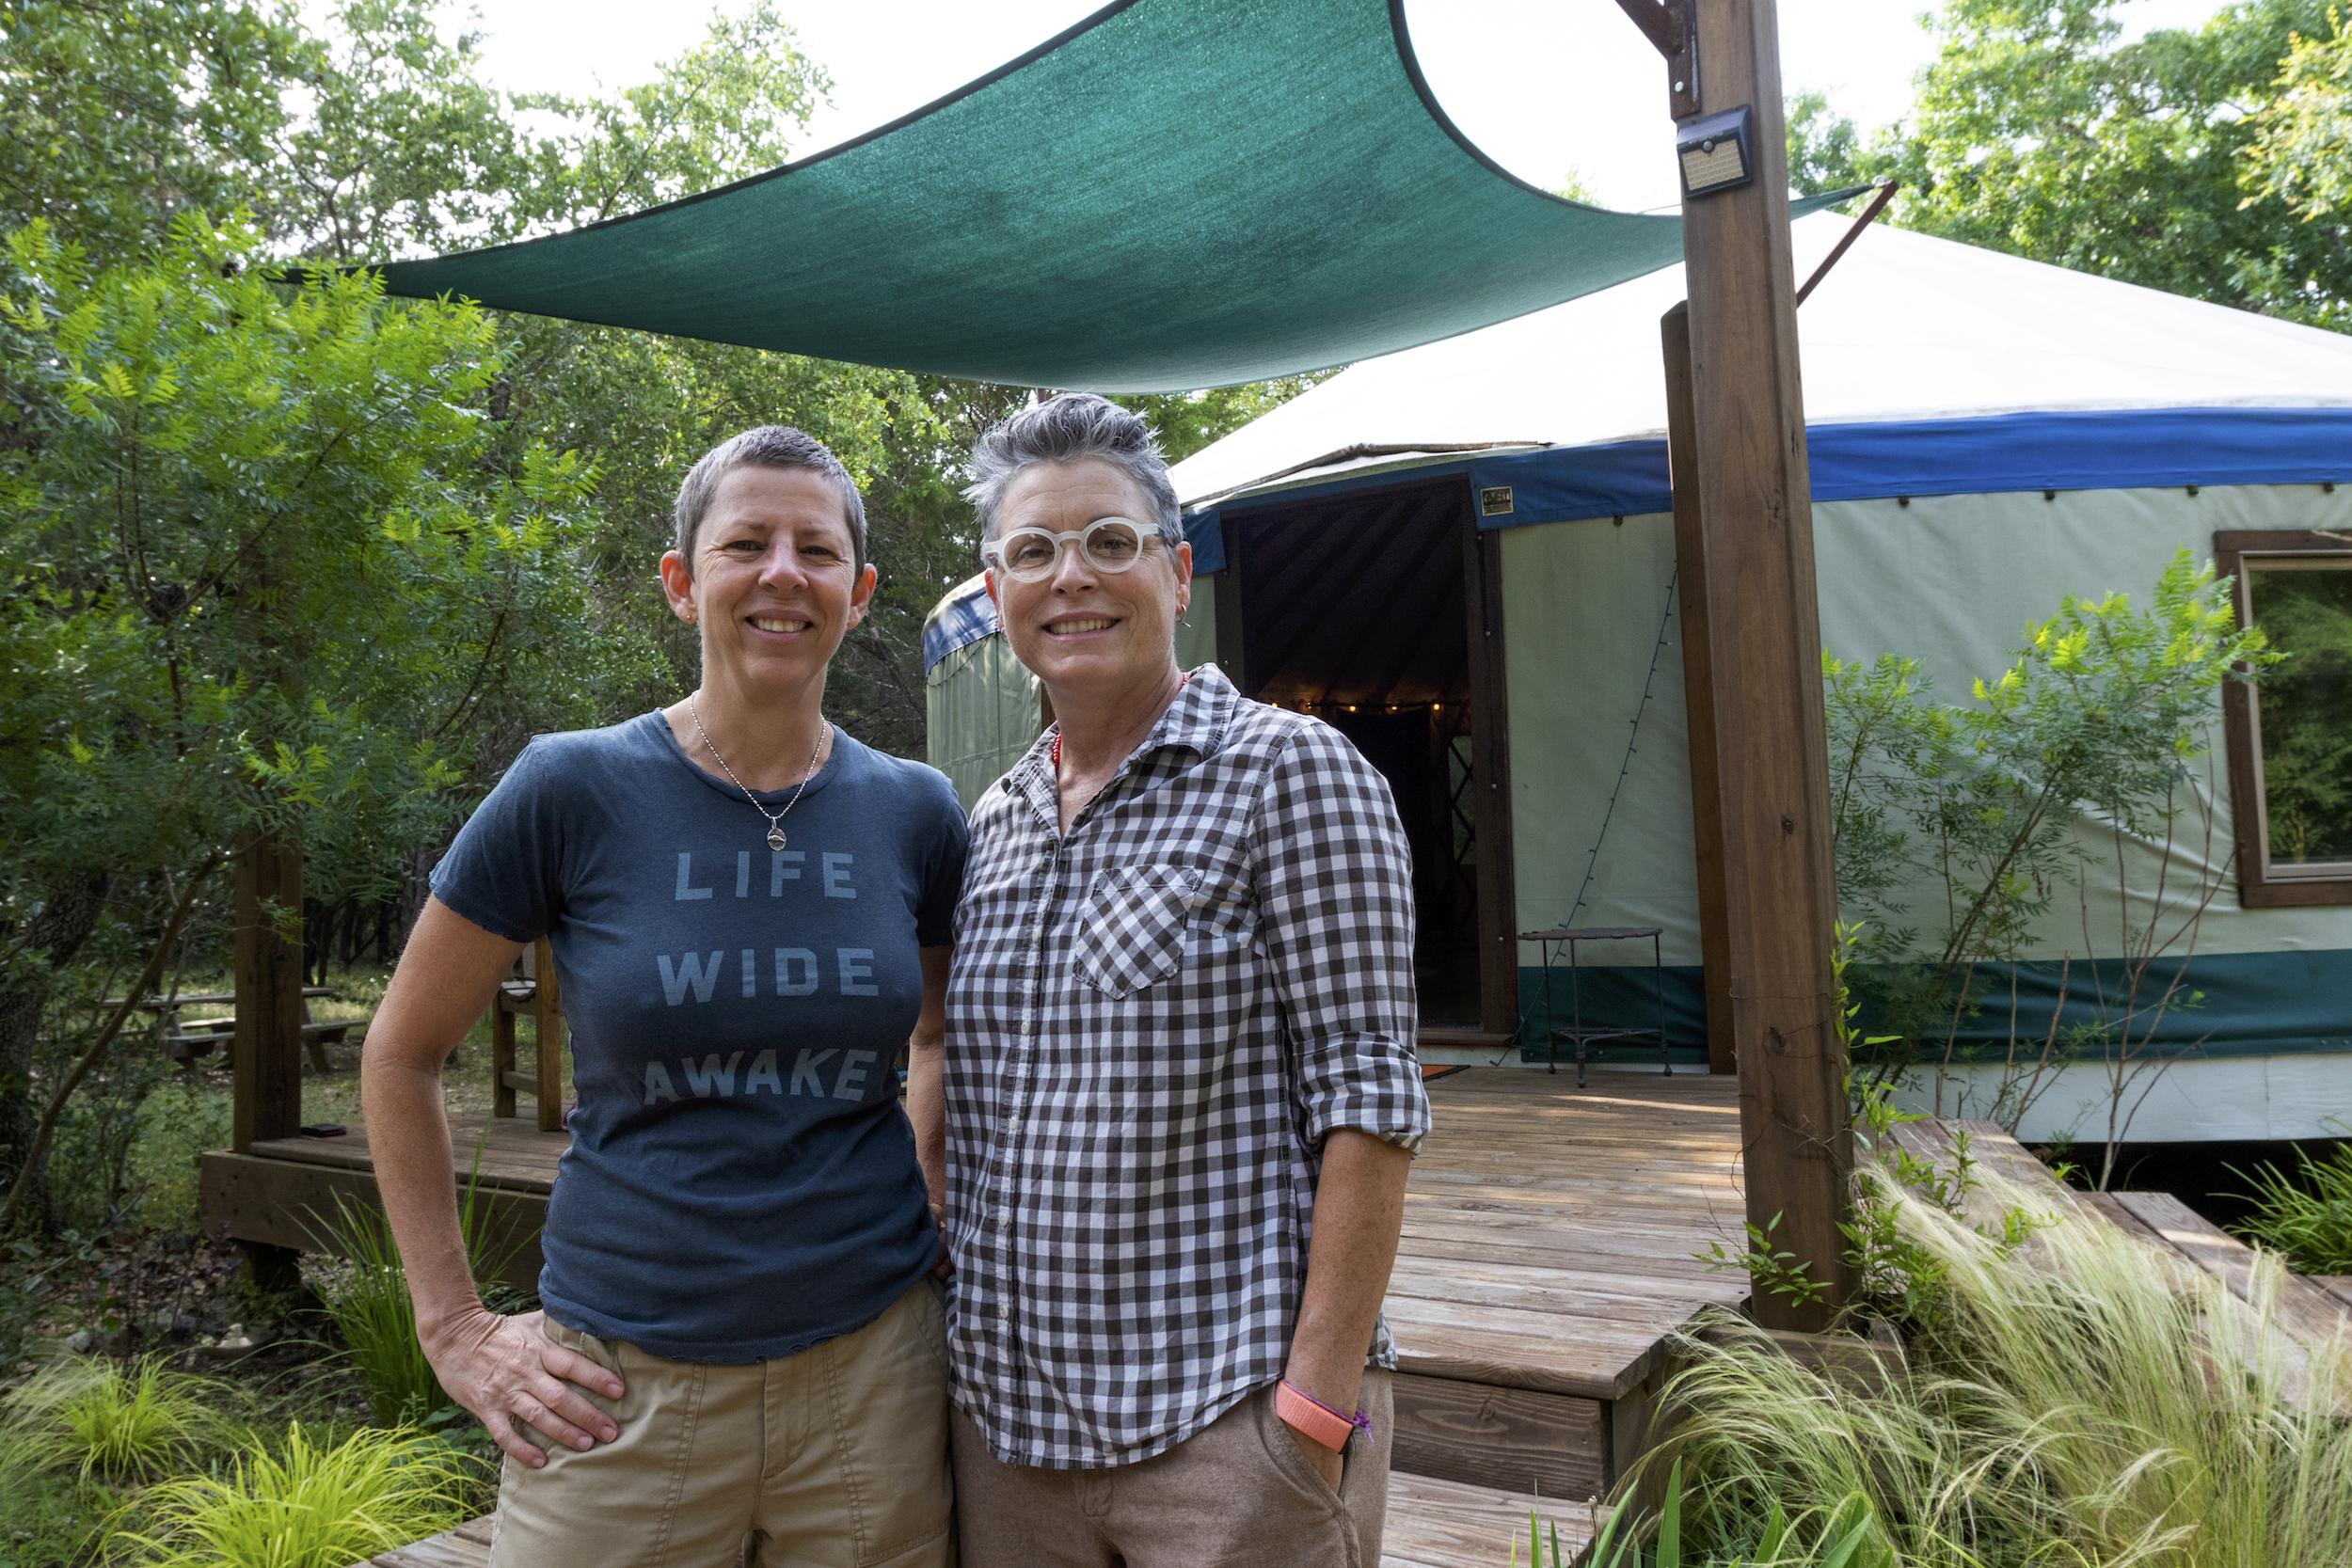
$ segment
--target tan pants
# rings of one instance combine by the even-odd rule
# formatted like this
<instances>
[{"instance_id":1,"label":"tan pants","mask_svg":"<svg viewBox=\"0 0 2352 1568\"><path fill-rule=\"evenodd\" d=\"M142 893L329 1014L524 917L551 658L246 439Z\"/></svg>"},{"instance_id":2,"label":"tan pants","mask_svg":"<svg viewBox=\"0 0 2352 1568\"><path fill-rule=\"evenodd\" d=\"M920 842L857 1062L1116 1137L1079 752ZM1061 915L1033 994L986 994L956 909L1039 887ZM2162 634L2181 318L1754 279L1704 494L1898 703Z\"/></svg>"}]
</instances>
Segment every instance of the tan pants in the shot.
<instances>
[{"instance_id":1,"label":"tan pants","mask_svg":"<svg viewBox=\"0 0 2352 1568\"><path fill-rule=\"evenodd\" d=\"M1391 1442L1392 1394L1389 1372L1367 1369L1359 1398L1373 1424L1373 1437L1351 1442L1342 1484L1335 1494L1273 1411L1272 1386L1257 1390L1193 1437L1151 1459L1111 1469L1056 1469L1002 1464L990 1453L976 1426L959 1411L951 1418L962 1568L1379 1568Z\"/></svg>"},{"instance_id":2,"label":"tan pants","mask_svg":"<svg viewBox=\"0 0 2352 1568\"><path fill-rule=\"evenodd\" d=\"M581 1453L532 1435L549 1454L543 1469L505 1462L490 1562L493 1568L951 1568L955 1554L947 1453L945 1326L937 1288L925 1280L865 1327L785 1359L741 1365L678 1363L549 1323L547 1337L618 1373L627 1390L619 1402L586 1396L612 1414L619 1438Z\"/></svg>"}]
</instances>

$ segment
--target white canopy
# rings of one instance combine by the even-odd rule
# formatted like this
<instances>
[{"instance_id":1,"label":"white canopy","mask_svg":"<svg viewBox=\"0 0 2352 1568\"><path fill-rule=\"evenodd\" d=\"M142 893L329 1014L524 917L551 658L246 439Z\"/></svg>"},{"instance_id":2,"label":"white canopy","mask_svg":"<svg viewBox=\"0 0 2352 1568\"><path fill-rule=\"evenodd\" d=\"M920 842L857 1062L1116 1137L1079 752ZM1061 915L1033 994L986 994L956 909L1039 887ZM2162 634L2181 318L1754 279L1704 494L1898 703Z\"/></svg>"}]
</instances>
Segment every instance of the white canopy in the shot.
<instances>
[{"instance_id":1,"label":"white canopy","mask_svg":"<svg viewBox=\"0 0 2352 1568\"><path fill-rule=\"evenodd\" d=\"M2352 338L1879 225L1866 230L1799 312L1808 424L1889 422L2038 411L2153 408L2352 406ZM1175 466L1174 485L1187 507L1280 475L1322 475L1394 464L1405 454L1478 446L1573 447L1661 435L1665 421L1659 318L1686 292L1680 265L1498 325L1358 364ZM1792 230L1797 277L1806 277L1851 221L1831 213L1801 219Z\"/></svg>"}]
</instances>

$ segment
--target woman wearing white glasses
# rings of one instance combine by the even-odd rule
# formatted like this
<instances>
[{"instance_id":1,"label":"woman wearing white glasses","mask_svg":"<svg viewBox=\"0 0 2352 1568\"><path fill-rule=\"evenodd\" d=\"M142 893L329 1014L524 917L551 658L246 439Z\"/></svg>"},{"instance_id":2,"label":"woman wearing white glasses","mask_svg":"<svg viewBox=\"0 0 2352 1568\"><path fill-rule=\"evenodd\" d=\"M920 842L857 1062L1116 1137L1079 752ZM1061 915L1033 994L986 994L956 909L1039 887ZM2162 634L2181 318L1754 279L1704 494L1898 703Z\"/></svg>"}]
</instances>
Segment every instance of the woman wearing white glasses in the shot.
<instances>
[{"instance_id":1,"label":"woman wearing white glasses","mask_svg":"<svg viewBox=\"0 0 2352 1568\"><path fill-rule=\"evenodd\" d=\"M982 437L971 463L990 592L1013 652L1041 681L1058 721L976 807L948 996L946 1110L955 1465L963 1568L1370 1567L1380 1560L1393 1348L1377 1313L1396 1244L1408 1154L1429 1124L1416 1061L1410 857L1384 780L1333 729L1242 697L1214 665L1180 670L1172 640L1194 586L1167 468L1142 420L1094 396L1066 394L1018 414Z\"/></svg>"}]
</instances>

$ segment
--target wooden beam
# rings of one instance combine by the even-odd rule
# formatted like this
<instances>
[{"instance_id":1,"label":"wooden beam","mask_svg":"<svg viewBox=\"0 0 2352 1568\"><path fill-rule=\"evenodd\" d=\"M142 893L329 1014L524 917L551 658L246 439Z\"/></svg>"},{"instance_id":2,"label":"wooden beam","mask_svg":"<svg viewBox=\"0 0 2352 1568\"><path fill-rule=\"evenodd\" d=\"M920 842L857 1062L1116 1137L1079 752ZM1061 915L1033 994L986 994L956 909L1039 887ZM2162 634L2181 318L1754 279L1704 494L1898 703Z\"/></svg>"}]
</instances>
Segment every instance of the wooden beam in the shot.
<instances>
[{"instance_id":1,"label":"wooden beam","mask_svg":"<svg viewBox=\"0 0 2352 1568\"><path fill-rule=\"evenodd\" d=\"M1695 487L1708 631L1733 1039L1740 1072L1747 1216L1758 1227L1779 1219L1773 1242L1805 1262L1827 1294L1811 1307L1758 1291L1754 1311L1768 1327L1818 1330L1855 1294L1839 1224L1848 1217L1852 1150L1832 990L1831 957L1836 914L1811 505L1789 243L1784 120L1775 0L1697 0L1693 13L1704 111L1752 108L1754 182L1684 202Z\"/></svg>"},{"instance_id":2,"label":"wooden beam","mask_svg":"<svg viewBox=\"0 0 2352 1568\"><path fill-rule=\"evenodd\" d=\"M1606 1473L1605 1404L1597 1401L1399 1372L1393 1375L1392 1462L1398 1469L1467 1483L1534 1492L1551 1498L1584 1498L1605 1495L1615 1478Z\"/></svg>"},{"instance_id":3,"label":"wooden beam","mask_svg":"<svg viewBox=\"0 0 2352 1568\"><path fill-rule=\"evenodd\" d=\"M1709 1072L1729 1075L1737 1070L1733 1036L1722 811L1723 796L1715 752L1715 694L1711 626L1707 614L1707 555L1701 524L1688 306L1680 302L1666 313L1661 325L1667 400L1669 461L1673 485L1676 563L1699 909L1706 1036Z\"/></svg>"},{"instance_id":4,"label":"wooden beam","mask_svg":"<svg viewBox=\"0 0 2352 1568\"><path fill-rule=\"evenodd\" d=\"M1698 80L1692 0L1617 0L1618 5L1667 62L1673 118L1684 119L1699 113L1700 87Z\"/></svg>"},{"instance_id":5,"label":"wooden beam","mask_svg":"<svg viewBox=\"0 0 2352 1568\"><path fill-rule=\"evenodd\" d=\"M299 845L259 834L236 855L234 925L235 1003L232 1145L241 1153L258 1140L294 1135L301 1126L301 1078L304 1018L302 950L298 932L283 937L271 918L272 911L290 911L297 921L302 905L303 864Z\"/></svg>"}]
</instances>

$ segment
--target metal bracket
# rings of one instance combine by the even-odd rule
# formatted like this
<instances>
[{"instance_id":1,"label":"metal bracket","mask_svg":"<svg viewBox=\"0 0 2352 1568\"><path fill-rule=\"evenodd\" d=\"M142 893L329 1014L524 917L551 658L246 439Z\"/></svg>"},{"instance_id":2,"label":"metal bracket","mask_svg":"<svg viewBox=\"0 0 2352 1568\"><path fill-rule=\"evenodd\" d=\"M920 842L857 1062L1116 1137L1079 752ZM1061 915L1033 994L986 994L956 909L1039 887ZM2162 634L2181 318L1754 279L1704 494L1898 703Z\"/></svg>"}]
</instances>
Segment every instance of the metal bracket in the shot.
<instances>
[{"instance_id":1,"label":"metal bracket","mask_svg":"<svg viewBox=\"0 0 2352 1568\"><path fill-rule=\"evenodd\" d=\"M1667 62L1672 118L1680 121L1701 113L1699 69L1696 42L1695 0L1616 0L1618 4Z\"/></svg>"}]
</instances>

